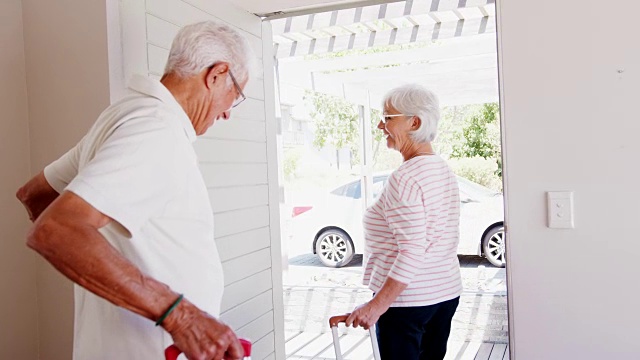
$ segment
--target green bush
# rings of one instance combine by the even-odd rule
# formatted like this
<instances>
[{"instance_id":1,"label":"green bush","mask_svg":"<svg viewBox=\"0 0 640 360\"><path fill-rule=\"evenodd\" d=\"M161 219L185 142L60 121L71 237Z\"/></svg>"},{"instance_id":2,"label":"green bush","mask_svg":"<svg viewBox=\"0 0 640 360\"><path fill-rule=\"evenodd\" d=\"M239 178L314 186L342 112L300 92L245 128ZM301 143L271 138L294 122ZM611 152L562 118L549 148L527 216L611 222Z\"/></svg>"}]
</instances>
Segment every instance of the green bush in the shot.
<instances>
[{"instance_id":1,"label":"green bush","mask_svg":"<svg viewBox=\"0 0 640 360\"><path fill-rule=\"evenodd\" d=\"M298 169L299 159L300 161L301 155L299 149L289 149L284 152L284 157L282 167L283 165L283 172L286 179L290 179L295 177Z\"/></svg>"}]
</instances>

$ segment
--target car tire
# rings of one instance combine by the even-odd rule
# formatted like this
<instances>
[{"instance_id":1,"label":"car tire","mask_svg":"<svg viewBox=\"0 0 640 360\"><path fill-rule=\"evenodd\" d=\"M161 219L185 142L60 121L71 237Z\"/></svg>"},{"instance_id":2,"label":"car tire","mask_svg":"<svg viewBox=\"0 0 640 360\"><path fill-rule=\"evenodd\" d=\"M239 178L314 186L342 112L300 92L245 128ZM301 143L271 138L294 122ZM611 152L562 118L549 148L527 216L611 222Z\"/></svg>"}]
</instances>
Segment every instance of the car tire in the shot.
<instances>
[{"instance_id":1,"label":"car tire","mask_svg":"<svg viewBox=\"0 0 640 360\"><path fill-rule=\"evenodd\" d=\"M497 267L505 267L506 263L505 245L506 243L505 231L503 226L492 227L489 231L488 230L482 240L482 247L485 258L493 265Z\"/></svg>"},{"instance_id":2,"label":"car tire","mask_svg":"<svg viewBox=\"0 0 640 360\"><path fill-rule=\"evenodd\" d=\"M339 268L348 265L354 257L354 248L353 243L348 234L341 230L337 229L330 229L322 232L318 237L315 246L316 254L324 265L328 267Z\"/></svg>"}]
</instances>

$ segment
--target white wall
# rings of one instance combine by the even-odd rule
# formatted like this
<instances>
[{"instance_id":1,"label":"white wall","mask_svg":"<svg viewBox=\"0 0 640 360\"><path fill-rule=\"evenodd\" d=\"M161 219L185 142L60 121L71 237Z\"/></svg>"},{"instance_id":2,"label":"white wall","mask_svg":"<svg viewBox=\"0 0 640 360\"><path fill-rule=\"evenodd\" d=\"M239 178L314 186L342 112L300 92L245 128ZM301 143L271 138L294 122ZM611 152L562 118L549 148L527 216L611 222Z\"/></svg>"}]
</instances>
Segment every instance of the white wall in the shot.
<instances>
[{"instance_id":1,"label":"white wall","mask_svg":"<svg viewBox=\"0 0 640 360\"><path fill-rule=\"evenodd\" d=\"M225 291L223 299L221 319L226 322L242 336L254 341L253 359L284 358L284 332L280 257L279 206L273 90L273 75L260 72L258 76L251 79L245 90L247 101L232 111L231 120L219 121L195 143L205 181L209 190L215 220L215 239L218 245L225 274ZM132 0L123 3L119 13L121 29L110 29L110 33L122 32L122 65L124 77L139 73L158 79L162 75L172 40L182 25L204 20L223 21L239 29L250 41L261 65L263 61L263 38L267 39L267 50L272 50L269 26L264 29L260 18L241 10L222 0ZM112 56L112 68L120 63Z\"/></svg>"},{"instance_id":2,"label":"white wall","mask_svg":"<svg viewBox=\"0 0 640 360\"><path fill-rule=\"evenodd\" d=\"M637 226L640 215L640 201L638 156L640 152L638 102L640 78L640 43L636 24L640 6L637 2L614 0L608 2L576 0L561 1L544 0L534 1L499 1L501 67L503 86L503 112L509 262L512 348L518 360L561 359L640 359L639 323L640 319L637 260L640 253L640 244ZM567 190L575 192L575 230L547 229L545 191Z\"/></svg>"},{"instance_id":3,"label":"white wall","mask_svg":"<svg viewBox=\"0 0 640 360\"><path fill-rule=\"evenodd\" d=\"M105 2L79 1L55 1L23 0L24 38L28 94L31 159L31 175L35 174L47 164L61 155L78 141L109 103L109 93ZM66 360L71 359L73 319L73 300L71 283L60 275L45 261L38 257L37 275L38 297L38 318L40 358L50 360ZM24 176L23 181L27 180L29 176Z\"/></svg>"},{"instance_id":4,"label":"white wall","mask_svg":"<svg viewBox=\"0 0 640 360\"><path fill-rule=\"evenodd\" d=\"M0 179L0 287L2 294L0 298L0 352L3 358L33 360L37 359L37 313L36 270L35 255L25 246L25 236L29 223L27 215L14 195L16 191L29 177L29 139L27 97L23 35L22 6L20 0L0 1L0 13L2 17L0 24L0 67L4 71L0 72L0 168L2 172Z\"/></svg>"}]
</instances>

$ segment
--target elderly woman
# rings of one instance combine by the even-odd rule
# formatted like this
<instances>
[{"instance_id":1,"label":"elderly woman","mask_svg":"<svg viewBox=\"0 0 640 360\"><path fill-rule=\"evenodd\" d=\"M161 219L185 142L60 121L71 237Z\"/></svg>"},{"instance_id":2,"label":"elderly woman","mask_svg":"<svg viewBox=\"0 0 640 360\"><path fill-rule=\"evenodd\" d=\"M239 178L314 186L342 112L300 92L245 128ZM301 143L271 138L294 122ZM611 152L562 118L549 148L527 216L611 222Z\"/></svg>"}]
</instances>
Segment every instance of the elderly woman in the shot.
<instances>
[{"instance_id":1,"label":"elderly woman","mask_svg":"<svg viewBox=\"0 0 640 360\"><path fill-rule=\"evenodd\" d=\"M404 162L390 176L380 196L364 214L364 225L366 254L363 283L373 290L375 295L371 301L356 308L346 320L347 326L361 326L367 329L377 323L377 336L382 359L444 359L452 318L458 305L462 285L457 250L459 239L459 192L456 177L443 159L434 153L431 143L435 137L439 115L439 104L435 94L418 85L405 85L390 91L383 100L384 112L378 127L385 135L388 147L401 152Z\"/></svg>"}]
</instances>

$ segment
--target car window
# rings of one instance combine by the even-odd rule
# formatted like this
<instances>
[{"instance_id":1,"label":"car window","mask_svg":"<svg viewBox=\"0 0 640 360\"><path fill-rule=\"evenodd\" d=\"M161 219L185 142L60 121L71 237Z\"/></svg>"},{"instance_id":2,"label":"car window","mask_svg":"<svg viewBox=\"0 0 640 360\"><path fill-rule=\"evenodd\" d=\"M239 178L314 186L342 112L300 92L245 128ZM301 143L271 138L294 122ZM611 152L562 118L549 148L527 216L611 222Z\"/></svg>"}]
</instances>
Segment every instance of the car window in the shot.
<instances>
[{"instance_id":1,"label":"car window","mask_svg":"<svg viewBox=\"0 0 640 360\"><path fill-rule=\"evenodd\" d=\"M345 196L356 199L359 199L361 196L361 189L360 182L359 180L349 184L346 189Z\"/></svg>"},{"instance_id":2,"label":"car window","mask_svg":"<svg viewBox=\"0 0 640 360\"><path fill-rule=\"evenodd\" d=\"M373 195L374 199L377 198L378 198L384 187L384 183L381 181L373 184Z\"/></svg>"},{"instance_id":3,"label":"car window","mask_svg":"<svg viewBox=\"0 0 640 360\"><path fill-rule=\"evenodd\" d=\"M374 177L373 188L373 195L374 199L378 198L382 191L386 183L388 176L383 176L385 177Z\"/></svg>"},{"instance_id":4,"label":"car window","mask_svg":"<svg viewBox=\"0 0 640 360\"><path fill-rule=\"evenodd\" d=\"M337 188L332 191L331 194L349 197L355 199L359 199L362 197L361 180L357 180ZM373 197L376 198L380 195L387 181L388 176L376 176L373 180Z\"/></svg>"},{"instance_id":5,"label":"car window","mask_svg":"<svg viewBox=\"0 0 640 360\"><path fill-rule=\"evenodd\" d=\"M457 176L459 187L461 201L472 201L484 197L494 195L495 192L481 185L459 176ZM361 180L356 180L335 189L330 194L349 197L355 199L360 199L362 195L361 188ZM373 195L374 199L379 197L388 179L388 175L381 176L375 176L373 180Z\"/></svg>"},{"instance_id":6,"label":"car window","mask_svg":"<svg viewBox=\"0 0 640 360\"><path fill-rule=\"evenodd\" d=\"M331 193L332 194L340 196L344 196L346 189L348 186L348 184L339 187L333 190Z\"/></svg>"}]
</instances>

